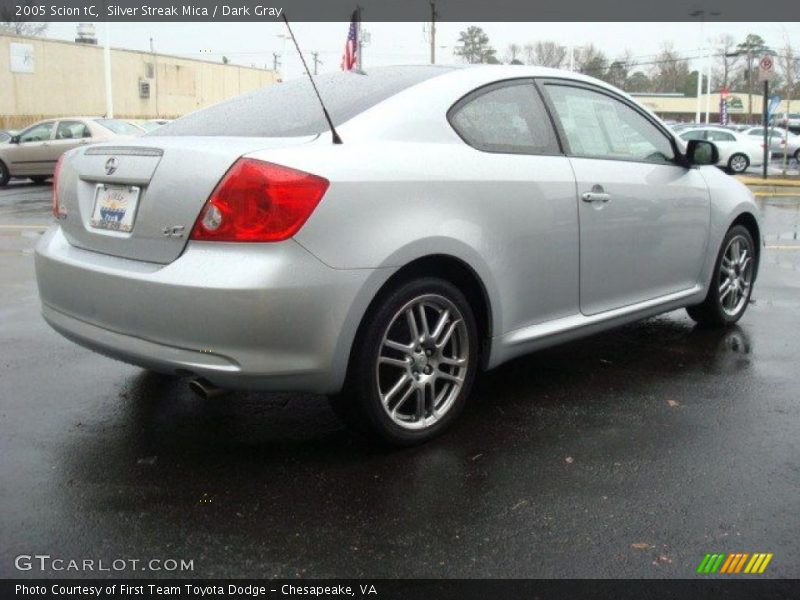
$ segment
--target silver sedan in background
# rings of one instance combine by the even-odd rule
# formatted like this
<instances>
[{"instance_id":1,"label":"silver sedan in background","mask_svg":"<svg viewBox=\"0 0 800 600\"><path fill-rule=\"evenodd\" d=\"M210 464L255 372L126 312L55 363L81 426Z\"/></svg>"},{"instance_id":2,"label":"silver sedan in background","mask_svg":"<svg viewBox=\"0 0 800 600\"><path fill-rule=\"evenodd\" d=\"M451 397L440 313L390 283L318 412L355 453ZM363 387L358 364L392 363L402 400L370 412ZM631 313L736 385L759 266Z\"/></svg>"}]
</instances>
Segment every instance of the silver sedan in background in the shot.
<instances>
[{"instance_id":1,"label":"silver sedan in background","mask_svg":"<svg viewBox=\"0 0 800 600\"><path fill-rule=\"evenodd\" d=\"M800 161L800 136L783 128L772 127L768 130L770 149L771 152L781 156L786 155L796 160ZM743 131L743 133L756 139L763 143L764 127L753 127Z\"/></svg>"},{"instance_id":2,"label":"silver sedan in background","mask_svg":"<svg viewBox=\"0 0 800 600\"><path fill-rule=\"evenodd\" d=\"M144 130L122 120L96 117L66 117L59 119L49 119L37 122L10 137L0 148L0 186L6 186L11 178L29 178L40 184L53 175L59 158L64 152L78 147L105 141L130 139L145 134Z\"/></svg>"},{"instance_id":3,"label":"silver sedan in background","mask_svg":"<svg viewBox=\"0 0 800 600\"><path fill-rule=\"evenodd\" d=\"M757 272L761 239L755 202L746 187L712 166L720 159L715 145L704 139L681 144L661 121L626 94L594 78L561 71L524 66L459 68L420 66L321 75L317 81L337 132L332 133L307 79L274 85L176 120L137 140L75 149L62 158L54 187L54 225L37 245L35 262L44 318L62 335L100 353L153 370L191 378L192 387L203 395L224 388L314 392L330 395L334 409L349 422L387 442L404 446L424 442L447 428L464 407L477 372L538 349L684 306L698 322L719 327L735 323L745 313Z\"/></svg>"}]
</instances>

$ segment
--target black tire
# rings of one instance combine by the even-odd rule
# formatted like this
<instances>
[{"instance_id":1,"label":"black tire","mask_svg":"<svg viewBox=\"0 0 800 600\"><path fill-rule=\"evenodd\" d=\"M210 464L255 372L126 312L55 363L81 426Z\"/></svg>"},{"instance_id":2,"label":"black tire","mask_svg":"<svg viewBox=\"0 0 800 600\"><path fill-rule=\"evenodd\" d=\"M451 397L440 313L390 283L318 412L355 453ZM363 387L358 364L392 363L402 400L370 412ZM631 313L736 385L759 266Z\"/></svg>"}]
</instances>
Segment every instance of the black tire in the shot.
<instances>
[{"instance_id":1,"label":"black tire","mask_svg":"<svg viewBox=\"0 0 800 600\"><path fill-rule=\"evenodd\" d=\"M5 164L0 160L0 187L3 187L7 185L10 179L10 174Z\"/></svg>"},{"instance_id":2,"label":"black tire","mask_svg":"<svg viewBox=\"0 0 800 600\"><path fill-rule=\"evenodd\" d=\"M749 158L745 155L741 153L735 153L729 158L728 165L728 170L733 173L739 174L745 172L750 165ZM739 159L744 159L744 167L740 167L734 168L734 163L741 164Z\"/></svg>"},{"instance_id":3,"label":"black tire","mask_svg":"<svg viewBox=\"0 0 800 600\"><path fill-rule=\"evenodd\" d=\"M29 178L33 181L34 184L40 185L45 183L48 178L49 177L43 176L33 176Z\"/></svg>"},{"instance_id":4,"label":"black tire","mask_svg":"<svg viewBox=\"0 0 800 600\"><path fill-rule=\"evenodd\" d=\"M734 324L741 318L748 306L753 287L753 279L758 258L758 251L748 230L740 224L731 228L724 238L718 253L707 295L703 303L687 308L687 312L692 319L702 325L714 327L722 327ZM723 272L722 263L732 241L737 238L745 241L750 259L749 265L749 283L742 295L743 299L737 302L733 314L723 306L723 300L721 296L721 288L725 283L728 276ZM730 294L727 294L725 299L730 299ZM740 272L737 268L736 273Z\"/></svg>"},{"instance_id":5,"label":"black tire","mask_svg":"<svg viewBox=\"0 0 800 600\"><path fill-rule=\"evenodd\" d=\"M800 148L798 148L795 152L793 156L794 160L800 163Z\"/></svg>"},{"instance_id":6,"label":"black tire","mask_svg":"<svg viewBox=\"0 0 800 600\"><path fill-rule=\"evenodd\" d=\"M412 446L426 442L442 433L460 414L470 393L478 366L479 338L474 313L464 294L452 283L436 277L425 277L400 284L381 296L365 317L355 341L345 385L341 393L330 398L332 408L346 423L377 441L396 446ZM440 335L436 340L448 339L440 349L433 337L422 334L415 343L407 315L408 306L416 314L420 302L432 334L445 310L456 317L447 321L442 333L454 329L446 339ZM382 402L381 388L397 388L396 396L403 396L393 405L397 415L394 419ZM410 345L407 351L400 352L384 345L384 337ZM465 353L463 366L449 366L438 361L450 360L456 352ZM397 351L396 361L404 365L379 365L379 357ZM438 378L455 374L461 379L460 388L449 379ZM443 410L440 416L432 409L434 405ZM422 319L416 315L415 321L421 323ZM436 401L437 393L444 398ZM405 327L409 337L403 336ZM384 394L389 400L390 391Z\"/></svg>"}]
</instances>

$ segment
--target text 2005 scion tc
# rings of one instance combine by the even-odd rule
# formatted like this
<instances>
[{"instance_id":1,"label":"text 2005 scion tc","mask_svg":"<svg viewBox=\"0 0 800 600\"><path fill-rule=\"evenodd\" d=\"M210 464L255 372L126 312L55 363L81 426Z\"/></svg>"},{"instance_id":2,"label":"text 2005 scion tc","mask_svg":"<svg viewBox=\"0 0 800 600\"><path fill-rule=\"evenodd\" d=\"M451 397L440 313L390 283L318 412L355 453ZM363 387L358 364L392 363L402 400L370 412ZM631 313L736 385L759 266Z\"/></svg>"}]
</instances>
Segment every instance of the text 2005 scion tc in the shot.
<instances>
[{"instance_id":1,"label":"text 2005 scion tc","mask_svg":"<svg viewBox=\"0 0 800 600\"><path fill-rule=\"evenodd\" d=\"M319 88L343 143L336 144L308 80L274 85L184 117L136 141L68 151L60 164L53 190L56 224L37 245L36 266L44 318L61 334L100 353L153 370L192 377L196 387L327 393L340 415L394 444L415 444L429 439L449 426L464 407L477 371L494 367L526 352L684 306L696 321L720 326L736 322L747 308L757 270L761 235L753 197L740 183L715 168L717 149L708 141L678 142L660 121L620 91L592 78L543 68L494 66L473 68L397 67L319 76Z\"/></svg>"}]
</instances>

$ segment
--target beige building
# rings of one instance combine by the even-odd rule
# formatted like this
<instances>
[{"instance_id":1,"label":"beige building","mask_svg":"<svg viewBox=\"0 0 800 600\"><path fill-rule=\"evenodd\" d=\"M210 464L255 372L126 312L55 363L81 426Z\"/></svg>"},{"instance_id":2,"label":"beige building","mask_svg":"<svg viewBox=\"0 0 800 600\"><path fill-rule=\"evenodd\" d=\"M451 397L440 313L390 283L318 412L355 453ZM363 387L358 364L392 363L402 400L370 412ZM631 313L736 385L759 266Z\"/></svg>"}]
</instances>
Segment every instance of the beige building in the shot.
<instances>
[{"instance_id":1,"label":"beige building","mask_svg":"<svg viewBox=\"0 0 800 600\"><path fill-rule=\"evenodd\" d=\"M685 96L678 94L632 94L636 100L664 119L683 121L694 121L696 114L697 98ZM752 109L748 111L749 98L746 92L733 92L728 94L728 116L731 123L761 122L763 111L763 95L753 93L752 98ZM708 98L710 122L719 123L720 99L720 93L711 93ZM706 102L706 94L700 97L701 120L705 120ZM787 108L787 102L782 100L775 111L776 113L790 112ZM800 98L791 102L791 112L800 112ZM752 113L749 119L747 113Z\"/></svg>"},{"instance_id":2,"label":"beige building","mask_svg":"<svg viewBox=\"0 0 800 600\"><path fill-rule=\"evenodd\" d=\"M33 37L0 35L0 128L18 129L43 118L76 115L105 115L106 109L103 48L95 45ZM114 117L123 118L173 118L257 88L280 81L275 71L117 48L111 48L113 104Z\"/></svg>"}]
</instances>

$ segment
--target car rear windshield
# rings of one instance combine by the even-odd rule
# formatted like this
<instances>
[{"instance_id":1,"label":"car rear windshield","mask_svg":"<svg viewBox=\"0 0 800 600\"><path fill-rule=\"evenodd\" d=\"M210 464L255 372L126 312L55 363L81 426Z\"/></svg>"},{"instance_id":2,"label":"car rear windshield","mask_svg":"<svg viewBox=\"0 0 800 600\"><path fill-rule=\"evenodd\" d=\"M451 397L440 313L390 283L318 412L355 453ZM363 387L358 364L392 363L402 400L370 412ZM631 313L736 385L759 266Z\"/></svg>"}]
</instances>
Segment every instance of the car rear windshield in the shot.
<instances>
[{"instance_id":1,"label":"car rear windshield","mask_svg":"<svg viewBox=\"0 0 800 600\"><path fill-rule=\"evenodd\" d=\"M148 134L150 136L225 136L246 137L287 137L319 134L328 128L319 103L308 78L299 76L288 82L274 84L195 112L167 124ZM382 101L409 87L447 71L448 67L415 66L411 67L386 67L373 69L366 73L340 72L320 75L314 78L334 124L338 126Z\"/></svg>"}]
</instances>

